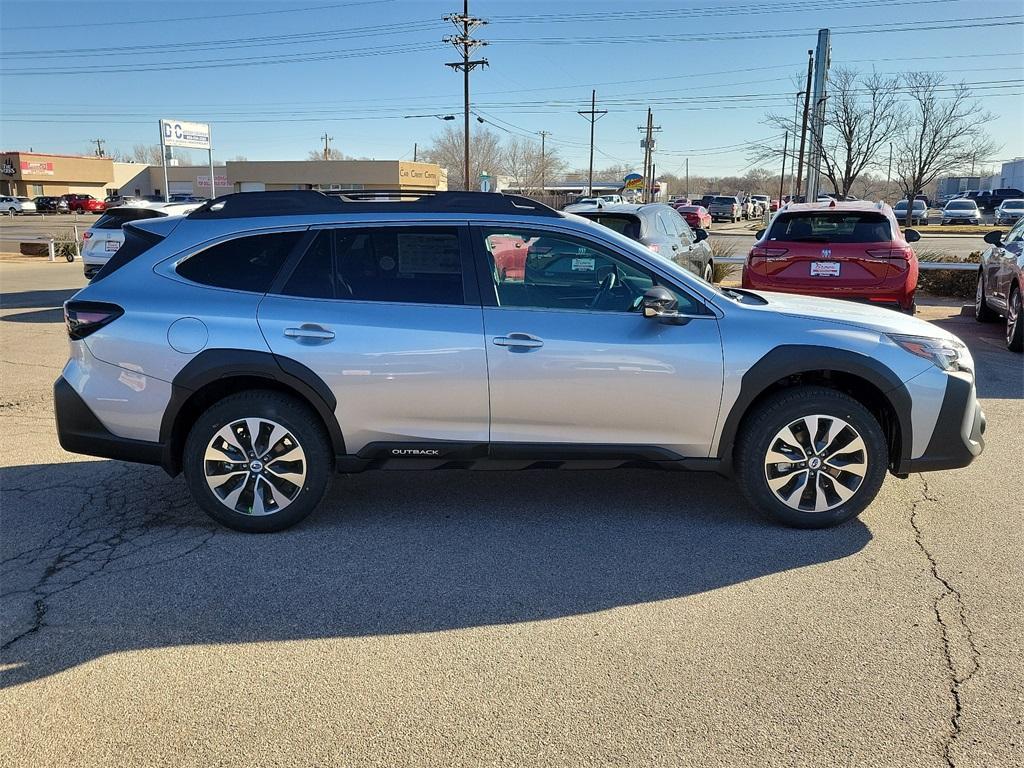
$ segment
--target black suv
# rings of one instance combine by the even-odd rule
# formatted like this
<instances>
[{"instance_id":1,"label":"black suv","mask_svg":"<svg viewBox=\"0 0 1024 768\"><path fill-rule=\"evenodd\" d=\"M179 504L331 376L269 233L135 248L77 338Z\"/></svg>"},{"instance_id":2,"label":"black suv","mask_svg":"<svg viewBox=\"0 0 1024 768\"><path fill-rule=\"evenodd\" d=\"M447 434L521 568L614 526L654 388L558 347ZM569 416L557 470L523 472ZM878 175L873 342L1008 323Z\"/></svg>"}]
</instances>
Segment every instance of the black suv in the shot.
<instances>
[{"instance_id":1,"label":"black suv","mask_svg":"<svg viewBox=\"0 0 1024 768\"><path fill-rule=\"evenodd\" d=\"M1024 197L1024 191L1016 188L998 188L993 190L975 191L969 192L967 196L972 199L974 199L981 210L987 212L993 212L1006 200Z\"/></svg>"}]
</instances>

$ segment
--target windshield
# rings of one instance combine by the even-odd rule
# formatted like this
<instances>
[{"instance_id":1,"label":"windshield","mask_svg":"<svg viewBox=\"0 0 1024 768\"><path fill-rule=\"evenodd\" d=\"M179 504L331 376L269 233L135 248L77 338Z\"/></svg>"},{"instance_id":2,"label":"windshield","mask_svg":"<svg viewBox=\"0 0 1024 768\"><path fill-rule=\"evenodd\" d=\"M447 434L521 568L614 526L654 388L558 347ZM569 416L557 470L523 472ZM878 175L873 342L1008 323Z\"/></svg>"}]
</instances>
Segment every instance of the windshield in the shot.
<instances>
[{"instance_id":1,"label":"windshield","mask_svg":"<svg viewBox=\"0 0 1024 768\"><path fill-rule=\"evenodd\" d=\"M726 204L731 205L736 203L735 198L731 197L715 197L712 201L713 204Z\"/></svg>"},{"instance_id":2,"label":"windshield","mask_svg":"<svg viewBox=\"0 0 1024 768\"><path fill-rule=\"evenodd\" d=\"M1005 209L1019 210L1024 209L1024 199L1005 200L1002 206Z\"/></svg>"},{"instance_id":3,"label":"windshield","mask_svg":"<svg viewBox=\"0 0 1024 768\"><path fill-rule=\"evenodd\" d=\"M914 210L926 210L926 206L923 200L914 200ZM907 207L907 200L901 200L894 206L894 210L901 210L906 211Z\"/></svg>"},{"instance_id":4,"label":"windshield","mask_svg":"<svg viewBox=\"0 0 1024 768\"><path fill-rule=\"evenodd\" d=\"M948 210L977 210L977 207L974 201L968 200L954 200L947 203L946 208Z\"/></svg>"},{"instance_id":5,"label":"windshield","mask_svg":"<svg viewBox=\"0 0 1024 768\"><path fill-rule=\"evenodd\" d=\"M861 243L890 242L892 237L889 219L880 213L866 211L846 212L821 212L816 211L786 213L777 217L771 228L768 239L775 241L800 242Z\"/></svg>"}]
</instances>

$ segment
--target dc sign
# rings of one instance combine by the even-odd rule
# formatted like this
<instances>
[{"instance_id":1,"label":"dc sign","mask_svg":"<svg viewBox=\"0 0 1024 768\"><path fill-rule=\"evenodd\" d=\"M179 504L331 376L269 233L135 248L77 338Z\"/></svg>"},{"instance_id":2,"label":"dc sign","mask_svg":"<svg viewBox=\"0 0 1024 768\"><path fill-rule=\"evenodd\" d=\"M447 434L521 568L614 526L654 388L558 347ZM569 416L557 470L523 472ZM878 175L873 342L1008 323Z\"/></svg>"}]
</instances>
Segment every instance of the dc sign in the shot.
<instances>
[{"instance_id":1,"label":"dc sign","mask_svg":"<svg viewBox=\"0 0 1024 768\"><path fill-rule=\"evenodd\" d=\"M171 146L207 150L211 150L210 130L208 124L168 119L161 119L160 125L163 146Z\"/></svg>"}]
</instances>

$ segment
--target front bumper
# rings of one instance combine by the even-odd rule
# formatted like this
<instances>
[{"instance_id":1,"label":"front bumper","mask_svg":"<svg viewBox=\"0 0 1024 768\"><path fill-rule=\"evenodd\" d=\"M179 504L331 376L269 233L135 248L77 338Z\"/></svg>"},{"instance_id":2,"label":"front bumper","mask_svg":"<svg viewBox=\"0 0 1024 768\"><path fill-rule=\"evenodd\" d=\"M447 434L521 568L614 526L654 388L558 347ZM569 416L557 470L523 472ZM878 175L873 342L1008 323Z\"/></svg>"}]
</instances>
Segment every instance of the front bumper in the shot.
<instances>
[{"instance_id":1,"label":"front bumper","mask_svg":"<svg viewBox=\"0 0 1024 768\"><path fill-rule=\"evenodd\" d=\"M933 471L960 468L967 466L984 451L984 434L986 427L986 417L977 399L973 379L952 374L947 376L946 387L939 413L932 435L924 452L917 458L902 460L893 472L899 475L905 475L911 472Z\"/></svg>"}]
</instances>

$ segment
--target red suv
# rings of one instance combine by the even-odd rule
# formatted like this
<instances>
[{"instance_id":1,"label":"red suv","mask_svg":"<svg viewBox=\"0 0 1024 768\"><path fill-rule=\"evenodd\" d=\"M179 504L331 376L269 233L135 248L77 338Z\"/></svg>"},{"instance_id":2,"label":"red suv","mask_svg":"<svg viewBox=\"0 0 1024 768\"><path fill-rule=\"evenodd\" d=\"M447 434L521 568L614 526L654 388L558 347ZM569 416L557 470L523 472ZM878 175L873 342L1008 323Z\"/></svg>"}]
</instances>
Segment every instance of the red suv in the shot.
<instances>
[{"instance_id":1,"label":"red suv","mask_svg":"<svg viewBox=\"0 0 1024 768\"><path fill-rule=\"evenodd\" d=\"M742 287L750 289L785 292L824 297L850 299L890 306L913 314L918 276L918 259L910 244L920 239L920 234L911 228L902 233L891 208L883 203L830 201L823 203L785 205L774 218L768 229L760 231L743 268Z\"/></svg>"},{"instance_id":2,"label":"red suv","mask_svg":"<svg viewBox=\"0 0 1024 768\"><path fill-rule=\"evenodd\" d=\"M106 210L107 206L105 202L97 199L90 195L86 194L76 194L72 193L61 196L67 203L70 212L83 212L101 213Z\"/></svg>"}]
</instances>

